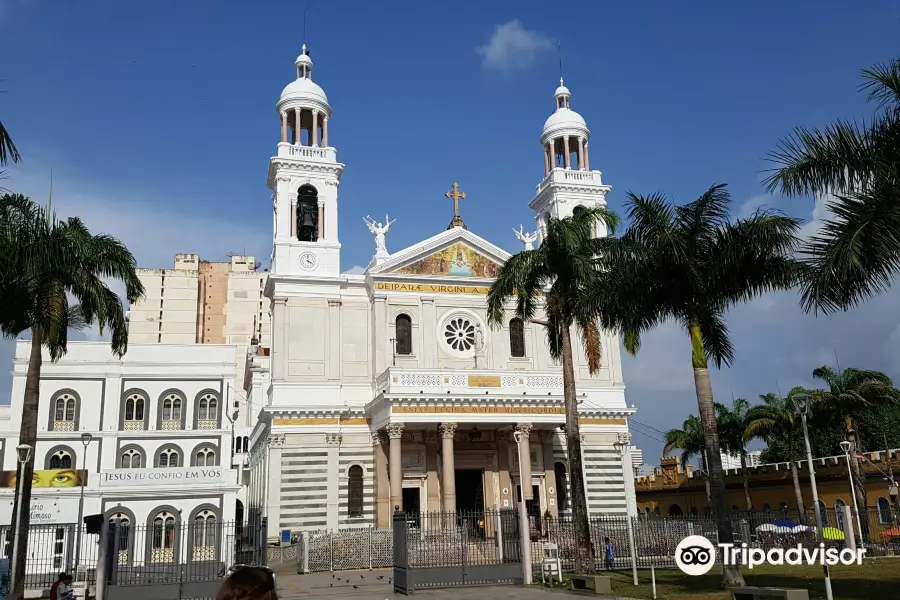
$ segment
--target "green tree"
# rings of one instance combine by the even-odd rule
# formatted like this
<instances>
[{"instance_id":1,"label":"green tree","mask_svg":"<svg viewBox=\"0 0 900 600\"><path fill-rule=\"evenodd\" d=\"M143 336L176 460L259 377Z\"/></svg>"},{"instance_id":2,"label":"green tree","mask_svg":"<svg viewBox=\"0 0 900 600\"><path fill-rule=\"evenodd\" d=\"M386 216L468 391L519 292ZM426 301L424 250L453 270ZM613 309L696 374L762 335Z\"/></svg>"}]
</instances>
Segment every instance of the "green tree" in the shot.
<instances>
[{"instance_id":1,"label":"green tree","mask_svg":"<svg viewBox=\"0 0 900 600\"><path fill-rule=\"evenodd\" d=\"M19 162L21 158L19 153L8 131L0 120L0 166L5 166L8 162L10 160L15 163Z\"/></svg>"},{"instance_id":2,"label":"green tree","mask_svg":"<svg viewBox=\"0 0 900 600\"><path fill-rule=\"evenodd\" d=\"M590 373L599 370L602 350L601 335L596 318L583 310L583 298L586 292L598 283L597 259L612 240L604 237L594 238L597 225L602 224L612 232L617 222L617 215L602 208L579 210L575 216L549 220L543 240L537 249L523 251L513 256L503 265L487 296L488 320L492 327L502 326L512 314L521 319L545 327L551 357L562 362L566 427L566 437L577 551L575 567L577 572L592 572L596 569L590 551L591 542L584 486L584 479L573 361L573 328L581 339Z\"/></svg>"},{"instance_id":3,"label":"green tree","mask_svg":"<svg viewBox=\"0 0 900 600\"><path fill-rule=\"evenodd\" d=\"M663 450L664 456L669 456L674 449L681 449L680 462L685 470L692 456L697 456L700 466L700 471L707 472L706 459L705 437L702 424L697 416L691 414L683 423L681 429L670 429L665 432L665 444ZM706 482L706 490L707 502L711 502L710 486L708 476Z\"/></svg>"},{"instance_id":4,"label":"green tree","mask_svg":"<svg viewBox=\"0 0 900 600\"><path fill-rule=\"evenodd\" d=\"M56 361L66 353L68 329L94 324L110 332L112 351L121 356L127 350L127 328L122 302L104 281L116 278L124 283L128 300L133 303L143 295L143 287L135 272L135 259L123 244L116 239L105 235L92 235L79 218L57 220L53 214L21 195L5 194L0 197L0 258L4 265L0 279L0 333L12 338L31 331L31 345L25 387L19 443L35 447L43 350L47 350L52 361ZM20 470L21 506L30 506L34 460L30 461ZM12 516L20 522L19 564L26 564L30 510ZM19 569L12 588L16 597L22 597L25 569Z\"/></svg>"},{"instance_id":5,"label":"green tree","mask_svg":"<svg viewBox=\"0 0 900 600\"><path fill-rule=\"evenodd\" d=\"M861 508L867 507L865 485L865 477L857 457L861 450L857 423L860 417L878 405L896 404L900 398L900 392L894 388L893 383L887 375L878 371L850 368L835 371L826 365L813 370L813 377L821 381L826 385L826 389L814 390L810 394L815 403L814 410L817 418L823 418L827 421L836 418L842 420L845 439L850 443L851 464L856 492L855 505ZM841 452L839 446L831 452L836 455Z\"/></svg>"},{"instance_id":6,"label":"green tree","mask_svg":"<svg viewBox=\"0 0 900 600\"><path fill-rule=\"evenodd\" d=\"M747 431L750 404L746 399L738 398L733 400L731 409L721 404L717 427L723 448L729 454L739 454L741 461L741 467L746 509L750 511L754 509L750 492L749 473L747 466L747 445L751 439Z\"/></svg>"},{"instance_id":7,"label":"green tree","mask_svg":"<svg viewBox=\"0 0 900 600\"><path fill-rule=\"evenodd\" d=\"M639 350L641 333L673 320L683 329L689 344L700 418L704 428L712 501L720 542L727 543L733 540L730 518L727 509L713 394L709 370L709 361L719 366L733 362L734 352L725 321L725 313L732 306L769 292L792 288L800 271L800 266L792 257L798 245L799 221L773 212L761 210L746 218L729 220L730 195L723 185L714 185L696 200L681 206L674 206L662 193L644 197L628 193L627 203L630 225L618 244L611 246L603 258L604 265L602 283L587 291L589 309L599 316L603 326L622 331L625 349L633 355ZM738 567L725 567L723 581L725 587L740 587L744 582Z\"/></svg>"},{"instance_id":8,"label":"green tree","mask_svg":"<svg viewBox=\"0 0 900 600\"><path fill-rule=\"evenodd\" d=\"M776 167L765 183L770 192L778 190L788 196L807 195L829 196L827 207L832 215L802 248L812 269L803 286L802 302L805 309L829 312L848 309L887 289L900 270L900 176L900 60L895 59L862 71L863 82L861 89L868 92L868 100L878 107L868 123L839 120L824 129L799 127L781 142L770 156Z\"/></svg>"},{"instance_id":9,"label":"green tree","mask_svg":"<svg viewBox=\"0 0 900 600\"><path fill-rule=\"evenodd\" d=\"M801 418L796 409L794 398L799 394L809 394L803 387L793 387L787 396L783 397L770 393L759 396L763 403L750 408L746 416L746 432L749 438L758 438L770 445L779 443L786 453L784 460L789 462L797 507L805 523L805 505L799 480L797 462L805 455L801 422Z\"/></svg>"}]
</instances>

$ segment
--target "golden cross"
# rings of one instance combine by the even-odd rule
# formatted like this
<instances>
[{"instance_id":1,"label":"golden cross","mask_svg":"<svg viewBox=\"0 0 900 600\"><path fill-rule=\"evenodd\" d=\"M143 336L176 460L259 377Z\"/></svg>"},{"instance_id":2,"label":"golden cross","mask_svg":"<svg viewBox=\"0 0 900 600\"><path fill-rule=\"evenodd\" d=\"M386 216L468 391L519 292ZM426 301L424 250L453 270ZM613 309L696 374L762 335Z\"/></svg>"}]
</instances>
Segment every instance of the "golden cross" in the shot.
<instances>
[{"instance_id":1,"label":"golden cross","mask_svg":"<svg viewBox=\"0 0 900 600\"><path fill-rule=\"evenodd\" d=\"M467 198L465 192L459 192L458 187L458 182L454 182L452 185L452 190L445 193L445 197L453 199L454 203L454 222L459 220L459 200Z\"/></svg>"}]
</instances>

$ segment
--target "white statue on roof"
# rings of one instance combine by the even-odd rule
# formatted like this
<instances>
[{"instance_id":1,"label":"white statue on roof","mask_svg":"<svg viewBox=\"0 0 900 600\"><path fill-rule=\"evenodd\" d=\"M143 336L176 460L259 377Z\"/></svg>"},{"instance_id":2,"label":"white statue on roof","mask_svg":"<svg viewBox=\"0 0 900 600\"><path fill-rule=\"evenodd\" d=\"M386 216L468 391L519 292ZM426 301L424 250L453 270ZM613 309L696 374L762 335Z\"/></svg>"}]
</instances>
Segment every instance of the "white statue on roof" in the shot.
<instances>
[{"instance_id":1,"label":"white statue on roof","mask_svg":"<svg viewBox=\"0 0 900 600\"><path fill-rule=\"evenodd\" d=\"M537 240L537 232L523 232L523 225L520 224L520 228L517 232L514 228L513 231L516 236L518 240L524 244L524 250L526 251L534 249L533 243Z\"/></svg>"},{"instance_id":2,"label":"white statue on roof","mask_svg":"<svg viewBox=\"0 0 900 600\"><path fill-rule=\"evenodd\" d=\"M377 222L369 216L364 217L364 221L367 225L370 232L375 236L376 256L388 256L389 254L386 248L385 236L391 225L397 219L390 220L386 213L384 224Z\"/></svg>"}]
</instances>

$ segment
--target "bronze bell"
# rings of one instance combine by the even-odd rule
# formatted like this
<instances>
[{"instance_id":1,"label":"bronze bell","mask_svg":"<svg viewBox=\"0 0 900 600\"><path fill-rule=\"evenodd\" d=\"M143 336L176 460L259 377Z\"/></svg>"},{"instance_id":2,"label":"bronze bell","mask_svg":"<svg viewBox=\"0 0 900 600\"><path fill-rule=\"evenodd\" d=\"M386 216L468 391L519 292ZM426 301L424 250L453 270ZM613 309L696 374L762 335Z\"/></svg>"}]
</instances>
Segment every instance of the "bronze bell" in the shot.
<instances>
[{"instance_id":1,"label":"bronze bell","mask_svg":"<svg viewBox=\"0 0 900 600\"><path fill-rule=\"evenodd\" d=\"M311 212L305 211L301 216L300 228L310 227L314 228L316 225Z\"/></svg>"}]
</instances>

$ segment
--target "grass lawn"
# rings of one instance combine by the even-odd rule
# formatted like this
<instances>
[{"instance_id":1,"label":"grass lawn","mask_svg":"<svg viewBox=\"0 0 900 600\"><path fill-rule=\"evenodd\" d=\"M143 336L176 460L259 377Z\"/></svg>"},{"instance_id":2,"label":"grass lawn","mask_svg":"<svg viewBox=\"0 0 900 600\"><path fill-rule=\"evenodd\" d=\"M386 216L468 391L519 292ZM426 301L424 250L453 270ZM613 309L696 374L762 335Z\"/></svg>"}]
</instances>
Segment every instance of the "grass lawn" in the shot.
<instances>
[{"instance_id":1,"label":"grass lawn","mask_svg":"<svg viewBox=\"0 0 900 600\"><path fill-rule=\"evenodd\" d=\"M830 568L834 600L891 600L900 598L900 558L883 558L865 561L861 566L848 566L840 565ZM676 569L656 570L657 600L731 600L731 593L720 589L721 570L715 568L708 575L696 577L687 576ZM822 566L760 566L750 570L743 567L742 572L748 586L761 587L779 587L808 589L810 600L825 600ZM639 587L633 585L631 572L600 573L612 575L613 595L639 599L653 599L650 570L639 570Z\"/></svg>"}]
</instances>

